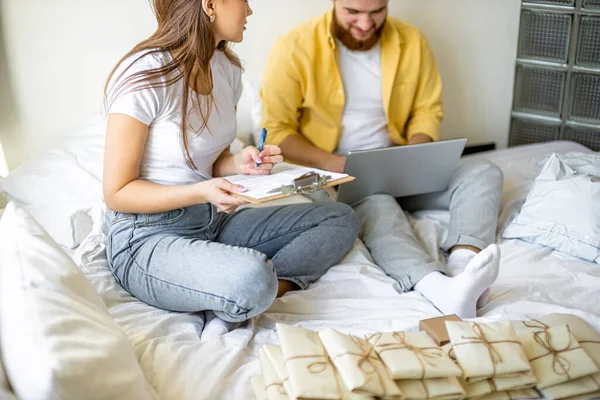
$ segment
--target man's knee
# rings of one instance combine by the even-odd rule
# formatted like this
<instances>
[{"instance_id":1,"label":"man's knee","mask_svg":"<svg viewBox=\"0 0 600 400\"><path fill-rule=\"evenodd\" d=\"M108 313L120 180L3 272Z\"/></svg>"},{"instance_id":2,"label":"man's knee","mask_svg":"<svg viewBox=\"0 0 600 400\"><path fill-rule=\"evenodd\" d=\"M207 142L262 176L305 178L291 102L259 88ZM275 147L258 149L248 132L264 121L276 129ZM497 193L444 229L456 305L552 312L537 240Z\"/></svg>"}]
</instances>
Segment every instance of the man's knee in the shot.
<instances>
[{"instance_id":1,"label":"man's knee","mask_svg":"<svg viewBox=\"0 0 600 400\"><path fill-rule=\"evenodd\" d=\"M354 210L361 209L384 209L394 205L398 206L396 199L392 196L387 194L375 194L369 196L362 200L358 203L354 205Z\"/></svg>"},{"instance_id":2,"label":"man's knee","mask_svg":"<svg viewBox=\"0 0 600 400\"><path fill-rule=\"evenodd\" d=\"M362 225L367 224L371 221L377 221L381 218L389 218L390 214L391 216L403 211L401 207L393 196L386 194L377 194L369 196L353 206L355 211L359 218Z\"/></svg>"},{"instance_id":3,"label":"man's knee","mask_svg":"<svg viewBox=\"0 0 600 400\"><path fill-rule=\"evenodd\" d=\"M462 183L473 183L477 182L478 186L482 183L489 185L493 185L501 188L503 183L503 174L501 170L497 165L490 161L485 159L472 159L462 162L456 172L455 179Z\"/></svg>"},{"instance_id":4,"label":"man's knee","mask_svg":"<svg viewBox=\"0 0 600 400\"><path fill-rule=\"evenodd\" d=\"M484 159L471 159L463 165L467 168L466 169L470 174L482 177L484 176L488 178L503 179L503 174L500 168L494 163L488 160Z\"/></svg>"}]
</instances>

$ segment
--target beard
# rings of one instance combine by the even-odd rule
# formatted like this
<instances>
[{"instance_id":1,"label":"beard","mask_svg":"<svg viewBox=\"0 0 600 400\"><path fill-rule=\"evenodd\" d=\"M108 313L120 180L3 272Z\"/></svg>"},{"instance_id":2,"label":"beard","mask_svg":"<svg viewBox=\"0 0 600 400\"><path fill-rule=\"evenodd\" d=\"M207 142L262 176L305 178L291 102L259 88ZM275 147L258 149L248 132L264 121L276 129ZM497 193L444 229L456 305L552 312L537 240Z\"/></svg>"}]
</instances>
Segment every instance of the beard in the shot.
<instances>
[{"instance_id":1,"label":"beard","mask_svg":"<svg viewBox=\"0 0 600 400\"><path fill-rule=\"evenodd\" d=\"M335 37L342 42L343 45L352 51L366 51L370 50L376 46L382 34L386 22L383 23L370 37L363 41L355 38L349 30L339 25L335 12L332 24L332 32Z\"/></svg>"}]
</instances>

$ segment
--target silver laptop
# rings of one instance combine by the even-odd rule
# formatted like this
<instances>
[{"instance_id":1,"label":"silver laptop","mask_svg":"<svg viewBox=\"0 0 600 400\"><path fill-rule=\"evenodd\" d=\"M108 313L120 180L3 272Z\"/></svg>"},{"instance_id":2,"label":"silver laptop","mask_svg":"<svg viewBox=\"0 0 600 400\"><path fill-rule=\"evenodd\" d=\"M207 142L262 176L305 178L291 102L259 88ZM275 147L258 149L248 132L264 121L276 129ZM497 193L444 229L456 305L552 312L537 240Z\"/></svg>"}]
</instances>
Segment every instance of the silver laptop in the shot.
<instances>
[{"instance_id":1,"label":"silver laptop","mask_svg":"<svg viewBox=\"0 0 600 400\"><path fill-rule=\"evenodd\" d=\"M373 194L387 194L397 197L402 197L441 191L447 188L451 176L456 168L467 141L466 137L462 138L429 143L350 152L347 157L344 172L356 178L353 182L339 185L337 201L352 205Z\"/></svg>"}]
</instances>

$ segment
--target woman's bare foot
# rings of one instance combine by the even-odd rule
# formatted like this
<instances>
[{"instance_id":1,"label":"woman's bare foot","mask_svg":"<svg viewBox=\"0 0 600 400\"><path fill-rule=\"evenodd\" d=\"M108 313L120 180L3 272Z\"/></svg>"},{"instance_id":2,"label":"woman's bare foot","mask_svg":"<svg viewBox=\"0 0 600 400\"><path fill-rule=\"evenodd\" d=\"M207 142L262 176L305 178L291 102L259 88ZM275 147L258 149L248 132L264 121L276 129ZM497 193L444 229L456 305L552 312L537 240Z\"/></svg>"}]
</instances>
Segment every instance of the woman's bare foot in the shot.
<instances>
[{"instance_id":1,"label":"woman's bare foot","mask_svg":"<svg viewBox=\"0 0 600 400\"><path fill-rule=\"evenodd\" d=\"M287 280L279 279L278 282L278 287L277 298L281 297L282 296L286 293L290 291L298 290L299 288L296 284L291 281Z\"/></svg>"}]
</instances>

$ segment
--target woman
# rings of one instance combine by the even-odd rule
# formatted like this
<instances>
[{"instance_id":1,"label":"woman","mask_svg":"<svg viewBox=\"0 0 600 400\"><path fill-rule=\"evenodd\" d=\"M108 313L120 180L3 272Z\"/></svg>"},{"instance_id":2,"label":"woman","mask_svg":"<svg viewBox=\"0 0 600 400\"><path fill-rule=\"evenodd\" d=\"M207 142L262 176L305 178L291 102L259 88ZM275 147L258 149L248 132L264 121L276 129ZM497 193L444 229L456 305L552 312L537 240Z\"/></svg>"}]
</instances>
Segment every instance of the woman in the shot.
<instances>
[{"instance_id":1,"label":"woman","mask_svg":"<svg viewBox=\"0 0 600 400\"><path fill-rule=\"evenodd\" d=\"M233 156L228 149L236 134L236 106L242 90L240 61L227 47L227 42L241 42L247 18L252 12L246 0L153 0L159 29L152 36L139 44L121 60L109 78L106 88L108 116L103 185L109 224L107 249L111 271L125 289L142 301L167 310L189 312L212 310L223 320L233 322L246 320L265 311L275 299L290 290L303 289L321 276L349 250L358 234L359 222L352 209L342 204L314 204L235 210L245 202L231 194L245 189L218 177L236 174L269 174L274 164L283 161L279 147L266 145L261 153L253 146Z\"/></svg>"}]
</instances>

